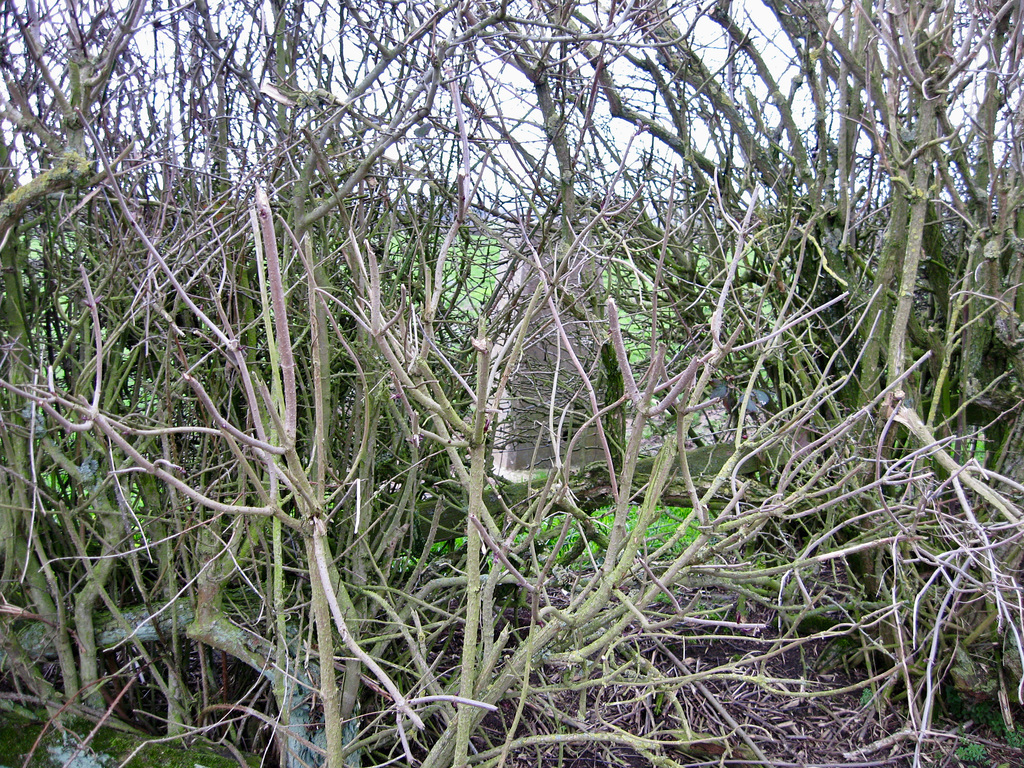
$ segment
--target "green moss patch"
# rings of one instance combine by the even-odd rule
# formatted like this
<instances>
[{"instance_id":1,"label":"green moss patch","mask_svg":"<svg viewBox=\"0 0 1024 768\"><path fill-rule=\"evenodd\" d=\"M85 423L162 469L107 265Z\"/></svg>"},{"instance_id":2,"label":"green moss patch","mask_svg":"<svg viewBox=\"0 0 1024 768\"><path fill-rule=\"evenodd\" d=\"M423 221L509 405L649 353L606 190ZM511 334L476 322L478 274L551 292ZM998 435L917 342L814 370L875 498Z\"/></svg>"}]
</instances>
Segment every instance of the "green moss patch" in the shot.
<instances>
[{"instance_id":1,"label":"green moss patch","mask_svg":"<svg viewBox=\"0 0 1024 768\"><path fill-rule=\"evenodd\" d=\"M9 712L1 712L0 717L0 768L21 768L27 756L31 753L30 768L116 768L134 753L124 768L237 768L238 764L230 755L221 754L209 745L195 744L186 747L179 743L154 743L142 737L104 727L99 730L90 744L82 748L82 741L92 730L92 724L82 721L70 721L61 728L49 727L39 740L45 724ZM258 757L248 756L249 763L255 768L260 762Z\"/></svg>"}]
</instances>

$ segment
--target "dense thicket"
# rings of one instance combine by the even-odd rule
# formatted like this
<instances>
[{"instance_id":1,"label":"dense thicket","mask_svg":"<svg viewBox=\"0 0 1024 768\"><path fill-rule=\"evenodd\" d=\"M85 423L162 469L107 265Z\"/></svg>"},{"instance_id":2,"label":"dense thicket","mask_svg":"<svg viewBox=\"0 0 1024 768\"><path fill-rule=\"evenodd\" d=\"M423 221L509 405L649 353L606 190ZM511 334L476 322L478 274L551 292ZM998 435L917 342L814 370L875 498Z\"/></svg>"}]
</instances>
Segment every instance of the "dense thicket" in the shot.
<instances>
[{"instance_id":1,"label":"dense thicket","mask_svg":"<svg viewBox=\"0 0 1024 768\"><path fill-rule=\"evenodd\" d=\"M1020 499L1024 491L1022 181L1024 20L1019 2L863 3L468 2L149 4L137 2L5 5L0 12L0 260L0 472L0 633L6 704L114 718L155 735L205 733L284 765L491 765L563 744L625 749L668 766L711 747L764 764L766 746L705 685L726 680L800 698L802 674L781 680L758 672L781 650L832 637L863 700L902 723L890 741L919 762L931 747L941 686L955 682L995 701L1009 724L1021 682ZM695 665L678 639L694 629L750 639L749 611L772 611L776 635L718 663ZM621 726L608 714L644 701L659 713ZM700 719L680 691L699 690L721 726ZM892 736L880 725L859 732L863 741Z\"/></svg>"}]
</instances>

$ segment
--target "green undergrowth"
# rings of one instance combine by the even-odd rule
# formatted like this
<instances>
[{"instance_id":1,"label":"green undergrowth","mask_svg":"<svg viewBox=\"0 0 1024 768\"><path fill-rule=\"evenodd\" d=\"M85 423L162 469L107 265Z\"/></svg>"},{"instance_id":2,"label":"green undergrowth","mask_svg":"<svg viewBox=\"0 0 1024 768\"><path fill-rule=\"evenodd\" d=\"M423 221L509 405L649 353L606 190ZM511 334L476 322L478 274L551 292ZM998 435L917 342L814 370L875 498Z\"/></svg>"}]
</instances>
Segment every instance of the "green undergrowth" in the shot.
<instances>
[{"instance_id":1,"label":"green undergrowth","mask_svg":"<svg viewBox=\"0 0 1024 768\"><path fill-rule=\"evenodd\" d=\"M699 536L700 530L695 519L689 519L691 510L687 508L666 506L659 508L659 515L647 528L642 549L647 554L653 553L675 535L681 526L686 525L686 529L667 552L661 552L662 557L670 557L680 554ZM567 518L565 514L555 514L544 521L536 537L537 541L552 546L556 543ZM558 552L553 554L560 562L569 554L580 549L584 534L580 524L570 519L569 528ZM606 537L611 531L615 515L613 507L607 507L596 510L592 515L593 525L601 537ZM434 546L432 554L442 556L465 547L466 539L461 537L449 542L442 542ZM641 507L632 505L628 514L627 531L633 533ZM588 544L592 556L599 561L604 557L603 542L591 540ZM527 534L523 533L515 540L517 545L525 542Z\"/></svg>"},{"instance_id":2,"label":"green undergrowth","mask_svg":"<svg viewBox=\"0 0 1024 768\"><path fill-rule=\"evenodd\" d=\"M972 700L970 696L965 696L952 685L946 685L943 698L950 719L959 723L972 723L983 732L987 731L995 740L1003 742L1013 750L1024 750L1024 729L1007 727L997 702L989 699ZM994 759L986 745L973 739L967 734L962 734L955 754L962 764L982 768L1003 768L1003 764Z\"/></svg>"},{"instance_id":3,"label":"green undergrowth","mask_svg":"<svg viewBox=\"0 0 1024 768\"><path fill-rule=\"evenodd\" d=\"M534 539L545 560L554 555L558 564L570 567L587 568L603 562L607 538L614 522L614 508L607 507L596 510L591 516L593 528L599 537L587 539L588 555L585 550L583 526L562 513L552 515L543 522ZM659 559L668 559L680 554L695 541L700 534L698 525L689 508L667 506L658 508L658 517L647 527L640 552L645 556L650 556L657 552ZM430 561L450 560L465 549L467 538L461 537L436 543L430 551ZM634 505L628 510L627 531L633 534L641 507ZM402 571L411 571L417 559L409 555L396 560L395 567ZM557 553L549 551L558 541L568 519L568 530ZM528 534L522 533L515 539L514 546L525 544ZM674 536L675 540L668 549L659 552ZM677 536L683 525L685 530Z\"/></svg>"},{"instance_id":4,"label":"green undergrowth","mask_svg":"<svg viewBox=\"0 0 1024 768\"><path fill-rule=\"evenodd\" d=\"M661 553L661 557L672 557L681 553L696 540L700 533L696 519L692 516L690 508L666 506L658 508L658 516L647 528L641 548L641 552L648 555L658 550L678 532L681 526L687 526L682 534L672 545L669 550ZM598 531L606 536L610 533L615 517L615 510L609 506L594 512L592 518ZM555 556L560 558L573 549L578 547L582 537L582 533L578 525L572 525L562 547ZM627 531L631 534L635 531L640 509L636 504L630 507L627 519ZM598 558L604 555L599 542L590 541L589 545L592 555ZM549 521L545 526L557 532L563 523L563 519L559 516Z\"/></svg>"},{"instance_id":5,"label":"green undergrowth","mask_svg":"<svg viewBox=\"0 0 1024 768\"><path fill-rule=\"evenodd\" d=\"M221 754L211 746L198 743L184 748L180 742L154 743L144 737L102 726L85 748L81 742L93 731L93 724L83 720L71 719L57 727L8 711L0 710L0 768L22 768L31 754L27 768L112 768L122 765L127 768L238 768L239 764L233 757ZM259 757L248 756L249 764L254 768L259 765Z\"/></svg>"}]
</instances>

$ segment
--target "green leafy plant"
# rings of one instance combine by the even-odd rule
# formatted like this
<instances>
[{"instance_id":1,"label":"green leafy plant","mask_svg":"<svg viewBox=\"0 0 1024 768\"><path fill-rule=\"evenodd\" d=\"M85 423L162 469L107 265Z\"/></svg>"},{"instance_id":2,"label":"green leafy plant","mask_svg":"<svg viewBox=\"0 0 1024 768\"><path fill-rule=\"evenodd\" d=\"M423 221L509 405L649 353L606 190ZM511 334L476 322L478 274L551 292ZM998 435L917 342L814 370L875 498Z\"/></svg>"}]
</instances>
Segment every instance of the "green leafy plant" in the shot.
<instances>
[{"instance_id":1,"label":"green leafy plant","mask_svg":"<svg viewBox=\"0 0 1024 768\"><path fill-rule=\"evenodd\" d=\"M866 707L872 701L873 697L873 692L871 688L863 688L860 698L860 707Z\"/></svg>"},{"instance_id":2,"label":"green leafy plant","mask_svg":"<svg viewBox=\"0 0 1024 768\"><path fill-rule=\"evenodd\" d=\"M952 686L948 686L945 697L950 717L959 722L972 721L989 729L999 737L1009 738L1009 733L1004 724L998 706L990 700L968 701Z\"/></svg>"},{"instance_id":3,"label":"green leafy plant","mask_svg":"<svg viewBox=\"0 0 1024 768\"><path fill-rule=\"evenodd\" d=\"M670 554L675 554L682 551L694 541L701 533L695 520L686 521L691 512L690 508L665 506L661 508L659 517L647 527L645 539L648 550L653 552L677 532L680 526L686 523L686 532L673 546ZM614 510L609 507L596 511L593 520L600 531L609 532L614 521ZM635 528L639 507L634 505L629 512L627 528L631 533ZM574 530L566 537L564 548L570 548L578 542L580 535L578 530ZM592 543L592 550L595 554L599 553Z\"/></svg>"},{"instance_id":4,"label":"green leafy plant","mask_svg":"<svg viewBox=\"0 0 1024 768\"><path fill-rule=\"evenodd\" d=\"M956 751L956 756L961 760L967 762L981 762L987 759L987 753L985 747L977 742L973 742L961 737L961 745Z\"/></svg>"},{"instance_id":5,"label":"green leafy plant","mask_svg":"<svg viewBox=\"0 0 1024 768\"><path fill-rule=\"evenodd\" d=\"M1015 728L1013 729L1008 729L1005 734L1008 745L1015 749L1024 750L1024 730Z\"/></svg>"}]
</instances>

